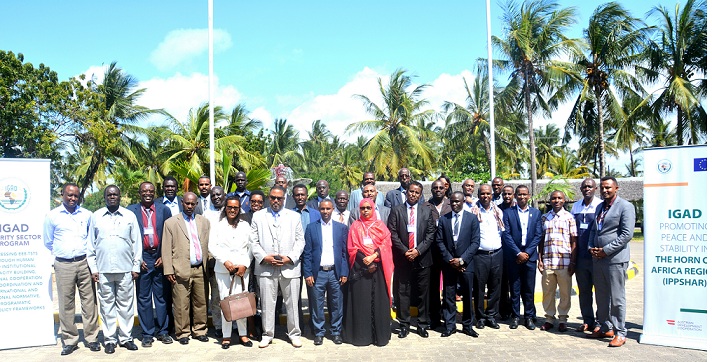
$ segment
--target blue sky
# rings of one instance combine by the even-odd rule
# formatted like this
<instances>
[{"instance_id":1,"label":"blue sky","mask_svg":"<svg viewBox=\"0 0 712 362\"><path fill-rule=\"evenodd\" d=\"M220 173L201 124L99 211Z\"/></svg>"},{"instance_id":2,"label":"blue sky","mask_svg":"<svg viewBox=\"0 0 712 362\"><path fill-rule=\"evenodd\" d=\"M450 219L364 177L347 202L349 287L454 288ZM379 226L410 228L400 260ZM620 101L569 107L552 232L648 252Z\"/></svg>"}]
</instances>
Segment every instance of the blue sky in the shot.
<instances>
[{"instance_id":1,"label":"blue sky","mask_svg":"<svg viewBox=\"0 0 712 362\"><path fill-rule=\"evenodd\" d=\"M216 103L229 109L241 102L269 128L274 118L286 118L300 130L307 130L313 120L320 119L339 135L349 123L367 118L360 103L352 98L353 94L363 94L378 100L376 79L387 76L398 68L403 68L416 77L413 82L432 84L425 94L434 109L439 110L444 100L464 102L463 77L470 80L475 59L487 56L485 1L331 1L271 1L267 2L214 0ZM0 1L0 49L24 53L26 61L49 66L63 79L84 73L101 75L103 66L115 61L128 73L134 76L147 91L141 102L146 106L165 109L180 120L186 119L188 110L207 100L207 1L190 0L154 1L36 1ZM570 29L570 35L578 38L594 9L605 1L569 1L560 1L561 6L577 6L580 23ZM621 2L640 18L656 3L674 9L675 0L652 2L635 0ZM501 2L492 1L493 35L501 35ZM555 113L553 120L537 120L537 126L552 122L563 125L568 110Z\"/></svg>"}]
</instances>

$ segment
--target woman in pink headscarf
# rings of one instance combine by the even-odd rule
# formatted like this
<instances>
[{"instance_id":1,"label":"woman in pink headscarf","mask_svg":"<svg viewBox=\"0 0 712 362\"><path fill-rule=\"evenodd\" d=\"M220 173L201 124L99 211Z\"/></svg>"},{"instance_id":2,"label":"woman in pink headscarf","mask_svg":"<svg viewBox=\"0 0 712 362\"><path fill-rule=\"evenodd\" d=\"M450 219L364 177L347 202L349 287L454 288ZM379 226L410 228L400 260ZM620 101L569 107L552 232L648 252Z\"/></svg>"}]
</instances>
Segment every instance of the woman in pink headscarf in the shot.
<instances>
[{"instance_id":1,"label":"woman in pink headscarf","mask_svg":"<svg viewBox=\"0 0 712 362\"><path fill-rule=\"evenodd\" d=\"M360 218L351 225L349 232L347 250L348 248L350 269L345 304L343 334L344 340L348 343L359 346L374 344L378 346L384 346L389 342L391 333L390 326L392 318L390 310L391 300L391 279L393 271L393 264L390 232L385 224L377 219L375 205L371 199L367 198L361 201L359 206Z\"/></svg>"}]
</instances>

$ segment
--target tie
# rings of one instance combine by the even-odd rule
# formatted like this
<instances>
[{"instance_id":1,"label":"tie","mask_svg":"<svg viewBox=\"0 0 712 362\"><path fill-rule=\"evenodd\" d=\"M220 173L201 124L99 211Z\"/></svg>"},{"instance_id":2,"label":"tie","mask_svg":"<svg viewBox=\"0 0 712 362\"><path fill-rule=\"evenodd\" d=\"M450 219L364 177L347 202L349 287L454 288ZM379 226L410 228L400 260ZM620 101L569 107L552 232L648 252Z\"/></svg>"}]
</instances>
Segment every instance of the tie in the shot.
<instances>
[{"instance_id":1,"label":"tie","mask_svg":"<svg viewBox=\"0 0 712 362\"><path fill-rule=\"evenodd\" d=\"M205 211L209 210L208 205L207 198L203 200L203 210Z\"/></svg>"},{"instance_id":2,"label":"tie","mask_svg":"<svg viewBox=\"0 0 712 362\"><path fill-rule=\"evenodd\" d=\"M192 242L195 249L196 261L201 262L202 262L201 248L199 242L198 234L196 225L194 217L189 219L189 222Z\"/></svg>"},{"instance_id":3,"label":"tie","mask_svg":"<svg viewBox=\"0 0 712 362\"><path fill-rule=\"evenodd\" d=\"M339 212L339 221L340 223L344 223L344 215L342 211L340 214Z\"/></svg>"},{"instance_id":4,"label":"tie","mask_svg":"<svg viewBox=\"0 0 712 362\"><path fill-rule=\"evenodd\" d=\"M402 192L401 198L402 203L405 203L406 199L406 192L404 189Z\"/></svg>"},{"instance_id":5,"label":"tie","mask_svg":"<svg viewBox=\"0 0 712 362\"><path fill-rule=\"evenodd\" d=\"M152 230L153 229L152 220L152 213L151 209L145 209L144 207L144 212L146 215L147 220L146 227L147 228ZM155 231L154 229L152 233L148 235L149 246L150 248L154 248L155 243L154 238Z\"/></svg>"},{"instance_id":6,"label":"tie","mask_svg":"<svg viewBox=\"0 0 712 362\"><path fill-rule=\"evenodd\" d=\"M459 214L455 214L455 221L453 233L454 233L454 239L457 240L457 236L458 238L460 224L459 223Z\"/></svg>"},{"instance_id":7,"label":"tie","mask_svg":"<svg viewBox=\"0 0 712 362\"><path fill-rule=\"evenodd\" d=\"M409 249L413 249L415 246L415 233L410 231L409 236ZM410 209L409 226L414 226L415 224L414 211L414 206L411 206Z\"/></svg>"}]
</instances>

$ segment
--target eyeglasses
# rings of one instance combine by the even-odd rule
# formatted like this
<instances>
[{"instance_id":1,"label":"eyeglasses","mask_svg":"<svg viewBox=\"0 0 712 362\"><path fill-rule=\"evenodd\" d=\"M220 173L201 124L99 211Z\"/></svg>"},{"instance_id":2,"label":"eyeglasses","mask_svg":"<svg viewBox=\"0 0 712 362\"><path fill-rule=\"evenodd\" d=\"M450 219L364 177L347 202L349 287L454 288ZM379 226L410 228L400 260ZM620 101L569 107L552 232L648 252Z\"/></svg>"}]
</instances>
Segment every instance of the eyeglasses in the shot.
<instances>
[{"instance_id":1,"label":"eyeglasses","mask_svg":"<svg viewBox=\"0 0 712 362\"><path fill-rule=\"evenodd\" d=\"M280 197L269 195L271 196L269 196L271 200L280 200L280 201L285 199L285 197Z\"/></svg>"},{"instance_id":2,"label":"eyeglasses","mask_svg":"<svg viewBox=\"0 0 712 362\"><path fill-rule=\"evenodd\" d=\"M369 210L373 209L369 206L363 206L365 207L360 207L360 210Z\"/></svg>"},{"instance_id":3,"label":"eyeglasses","mask_svg":"<svg viewBox=\"0 0 712 362\"><path fill-rule=\"evenodd\" d=\"M225 209L228 210L234 210L232 211L238 210L242 207L238 206L225 206Z\"/></svg>"}]
</instances>

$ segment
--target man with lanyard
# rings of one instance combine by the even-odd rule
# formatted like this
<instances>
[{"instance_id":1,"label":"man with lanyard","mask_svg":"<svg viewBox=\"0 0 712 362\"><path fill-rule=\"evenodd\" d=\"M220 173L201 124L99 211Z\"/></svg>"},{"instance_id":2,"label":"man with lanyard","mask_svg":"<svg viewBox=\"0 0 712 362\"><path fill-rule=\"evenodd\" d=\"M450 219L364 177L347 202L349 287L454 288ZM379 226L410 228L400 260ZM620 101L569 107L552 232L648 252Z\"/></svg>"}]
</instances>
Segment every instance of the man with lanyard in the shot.
<instances>
[{"instance_id":1,"label":"man with lanyard","mask_svg":"<svg viewBox=\"0 0 712 362\"><path fill-rule=\"evenodd\" d=\"M243 213L250 211L250 198L251 192L246 189L247 180L246 179L246 174L240 170L235 176L234 181L236 185L235 191L228 194L227 197L235 196L239 197L239 198Z\"/></svg>"},{"instance_id":2,"label":"man with lanyard","mask_svg":"<svg viewBox=\"0 0 712 362\"><path fill-rule=\"evenodd\" d=\"M595 180L590 178L586 178L581 184L580 188L583 198L573 204L571 212L575 217L579 238L577 248L577 262L575 271L576 279L579 290L579 304L583 320L583 324L576 330L580 332L588 331L592 331L599 326L595 318L593 307L593 263L591 254L588 251L588 242L591 231L595 225L595 213L596 207L603 201L595 195L597 189Z\"/></svg>"}]
</instances>

